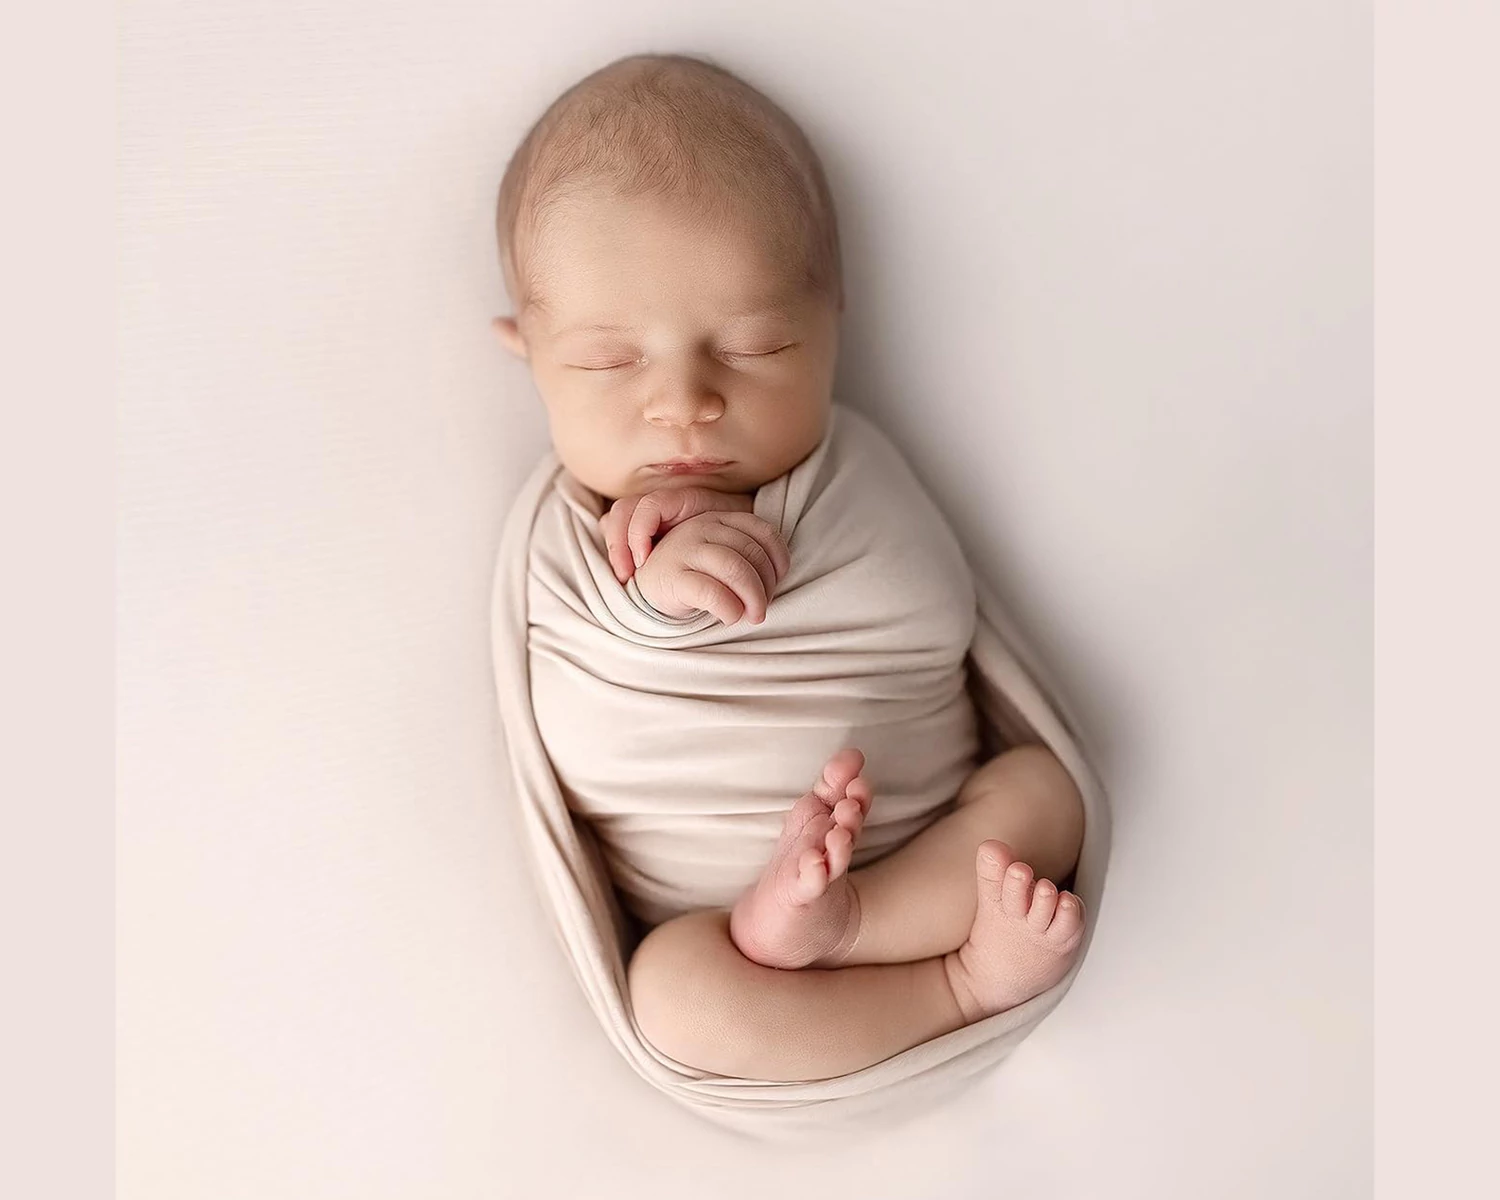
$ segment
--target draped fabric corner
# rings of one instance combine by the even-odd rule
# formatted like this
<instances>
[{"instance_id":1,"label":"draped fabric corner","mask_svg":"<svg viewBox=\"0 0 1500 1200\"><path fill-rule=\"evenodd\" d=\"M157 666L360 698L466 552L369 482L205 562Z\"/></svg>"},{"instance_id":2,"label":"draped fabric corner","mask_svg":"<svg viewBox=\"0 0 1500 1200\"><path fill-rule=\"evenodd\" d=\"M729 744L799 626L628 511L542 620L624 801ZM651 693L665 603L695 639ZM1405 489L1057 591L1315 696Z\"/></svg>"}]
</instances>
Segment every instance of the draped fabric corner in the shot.
<instances>
[{"instance_id":1,"label":"draped fabric corner","mask_svg":"<svg viewBox=\"0 0 1500 1200\"><path fill-rule=\"evenodd\" d=\"M843 1077L776 1083L706 1074L664 1057L642 1038L632 1018L625 972L636 929L696 908L727 907L766 861L787 809L834 751L847 744L863 749L875 800L853 862L855 869L891 852L944 813L968 772L993 750L1028 742L1045 743L1069 770L1083 795L1087 829L1073 885L1096 923L1109 838L1106 799L1058 704L1049 696L994 597L974 575L943 518L892 444L868 419L836 403L822 442L805 461L757 490L753 510L783 533L793 559L761 626L726 627L708 614L675 621L655 612L634 585L615 581L597 524L604 503L547 454L519 492L504 528L494 579L492 637L498 702L528 859L570 964L607 1037L645 1080L719 1124L764 1137L807 1137L846 1122L892 1121L951 1091L1007 1055L1061 999L1084 960L1089 943L1059 985L1019 1006Z\"/></svg>"}]
</instances>

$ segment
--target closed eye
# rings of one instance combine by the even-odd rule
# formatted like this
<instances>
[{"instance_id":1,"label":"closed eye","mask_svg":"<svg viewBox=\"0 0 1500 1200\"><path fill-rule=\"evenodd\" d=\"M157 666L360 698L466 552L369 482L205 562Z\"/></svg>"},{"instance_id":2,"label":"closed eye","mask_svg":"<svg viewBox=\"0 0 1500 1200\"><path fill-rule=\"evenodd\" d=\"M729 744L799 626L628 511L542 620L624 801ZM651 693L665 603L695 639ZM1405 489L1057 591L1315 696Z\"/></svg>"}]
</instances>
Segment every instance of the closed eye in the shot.
<instances>
[{"instance_id":1,"label":"closed eye","mask_svg":"<svg viewBox=\"0 0 1500 1200\"><path fill-rule=\"evenodd\" d=\"M774 356L796 347L800 343L790 343L772 350L761 352L739 352L725 351L721 352L722 357L736 359L766 357ZM589 366L574 364L573 369L589 371L611 371L634 365L640 360L631 360L626 362L604 366Z\"/></svg>"},{"instance_id":2,"label":"closed eye","mask_svg":"<svg viewBox=\"0 0 1500 1200\"><path fill-rule=\"evenodd\" d=\"M734 358L767 357L778 354L795 347L798 343L791 343L770 351L751 353L744 353L727 351L723 352L725 357Z\"/></svg>"}]
</instances>

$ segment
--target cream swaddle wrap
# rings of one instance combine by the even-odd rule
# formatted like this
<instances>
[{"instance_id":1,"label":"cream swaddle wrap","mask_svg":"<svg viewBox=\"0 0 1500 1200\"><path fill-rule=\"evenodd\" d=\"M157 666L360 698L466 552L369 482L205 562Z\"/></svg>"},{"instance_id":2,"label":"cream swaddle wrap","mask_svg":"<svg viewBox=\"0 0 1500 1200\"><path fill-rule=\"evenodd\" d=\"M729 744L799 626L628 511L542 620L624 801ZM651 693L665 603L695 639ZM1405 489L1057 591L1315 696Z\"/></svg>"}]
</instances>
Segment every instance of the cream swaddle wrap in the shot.
<instances>
[{"instance_id":1,"label":"cream swaddle wrap","mask_svg":"<svg viewBox=\"0 0 1500 1200\"><path fill-rule=\"evenodd\" d=\"M855 1117L959 1082L1005 1055L1062 997L1084 955L1057 987L1019 1006L844 1077L795 1083L733 1079L693 1070L662 1055L639 1035L630 1012L624 967L642 928L698 908L729 907L765 866L788 811L834 752L849 745L862 750L875 799L853 855L854 869L892 851L947 811L973 767L1006 745L1040 741L1053 749L1081 787L1086 811L1085 841L1073 888L1095 913L1108 835L1104 799L1073 738L1016 657L993 601L974 579L948 525L888 439L867 419L835 403L822 442L801 464L757 490L753 509L787 540L791 564L760 625L725 626L709 613L675 620L654 611L635 584L616 581L599 527L605 503L548 454L521 490L506 523L495 576L493 639L498 700L533 865L572 965L592 1007L617 1047L647 1080L724 1123L767 1134L828 1125L790 1111L819 1105L819 1117Z\"/></svg>"}]
</instances>

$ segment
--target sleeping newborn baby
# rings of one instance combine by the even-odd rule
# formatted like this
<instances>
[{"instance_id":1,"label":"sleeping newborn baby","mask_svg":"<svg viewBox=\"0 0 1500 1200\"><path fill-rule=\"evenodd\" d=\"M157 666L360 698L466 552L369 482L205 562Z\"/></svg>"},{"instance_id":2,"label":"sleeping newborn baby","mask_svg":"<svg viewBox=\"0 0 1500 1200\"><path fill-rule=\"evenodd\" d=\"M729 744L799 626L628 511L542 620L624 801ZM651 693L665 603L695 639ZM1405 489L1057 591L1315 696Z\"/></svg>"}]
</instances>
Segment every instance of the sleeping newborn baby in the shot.
<instances>
[{"instance_id":1,"label":"sleeping newborn baby","mask_svg":"<svg viewBox=\"0 0 1500 1200\"><path fill-rule=\"evenodd\" d=\"M974 633L975 594L962 552L898 454L869 421L831 399L843 298L836 219L821 166L800 130L771 100L730 74L693 58L639 55L607 66L562 95L531 131L506 170L498 213L502 268L516 314L494 322L503 344L530 365L561 467L536 516L527 602L530 705L569 811L592 828L621 899L649 929L628 963L628 996L641 1035L664 1056L701 1071L760 1080L819 1080L852 1072L1036 996L1064 978L1084 937L1083 903L1057 886L1076 866L1084 813L1072 776L1039 744L983 756L963 662Z\"/></svg>"}]
</instances>

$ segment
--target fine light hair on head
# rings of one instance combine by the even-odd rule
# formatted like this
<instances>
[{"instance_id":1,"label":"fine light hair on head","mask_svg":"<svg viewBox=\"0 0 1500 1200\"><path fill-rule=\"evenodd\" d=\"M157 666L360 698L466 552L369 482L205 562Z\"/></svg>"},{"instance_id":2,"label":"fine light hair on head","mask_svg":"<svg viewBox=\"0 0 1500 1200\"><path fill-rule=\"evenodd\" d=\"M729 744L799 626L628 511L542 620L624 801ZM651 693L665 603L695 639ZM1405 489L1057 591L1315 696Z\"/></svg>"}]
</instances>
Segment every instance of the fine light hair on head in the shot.
<instances>
[{"instance_id":1,"label":"fine light hair on head","mask_svg":"<svg viewBox=\"0 0 1500 1200\"><path fill-rule=\"evenodd\" d=\"M499 191L495 223L505 286L520 317L545 306L545 268L532 252L549 221L566 210L570 199L597 190L623 197L652 196L683 203L706 222L744 216L759 221L777 252L788 256L789 271L800 269L802 284L843 308L842 272L836 215L822 165L804 133L780 107L742 79L704 59L674 54L639 54L616 60L578 82L557 98L532 127L508 163Z\"/></svg>"}]
</instances>

